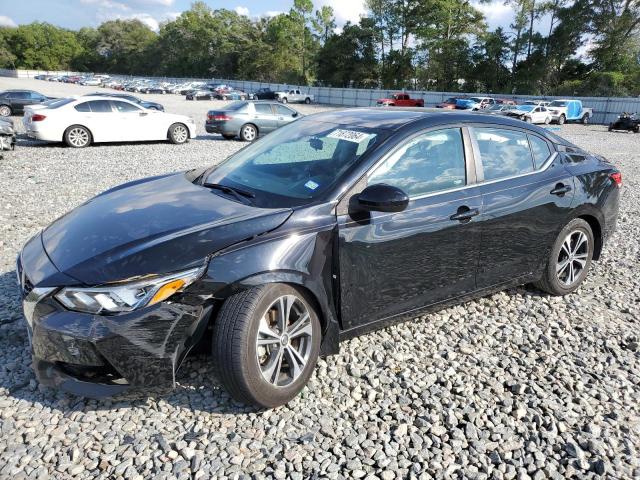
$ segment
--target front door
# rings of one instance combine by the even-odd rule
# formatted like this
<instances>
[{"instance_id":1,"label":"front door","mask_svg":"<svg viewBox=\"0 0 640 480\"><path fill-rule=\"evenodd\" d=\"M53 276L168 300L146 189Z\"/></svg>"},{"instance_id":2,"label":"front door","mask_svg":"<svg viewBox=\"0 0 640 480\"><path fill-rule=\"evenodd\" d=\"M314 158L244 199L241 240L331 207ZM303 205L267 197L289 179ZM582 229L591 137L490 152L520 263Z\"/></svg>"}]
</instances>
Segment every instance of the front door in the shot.
<instances>
[{"instance_id":1,"label":"front door","mask_svg":"<svg viewBox=\"0 0 640 480\"><path fill-rule=\"evenodd\" d=\"M503 127L476 127L469 129L477 147L479 160L478 175L482 181L477 185L483 196L483 223L480 258L477 277L479 288L495 286L540 271L556 236L567 221L574 194L573 178L566 170L550 144L540 136L520 130Z\"/></svg>"},{"instance_id":2,"label":"front door","mask_svg":"<svg viewBox=\"0 0 640 480\"><path fill-rule=\"evenodd\" d=\"M341 306L343 326L347 330L412 311L474 290L479 247L482 202L477 188L469 184L472 180L465 157L465 150L468 154L460 127L426 132L409 140L369 173L366 180L367 185L385 183L403 189L410 197L409 205L404 211L396 213L373 212L364 214L353 212L338 215Z\"/></svg>"}]
</instances>

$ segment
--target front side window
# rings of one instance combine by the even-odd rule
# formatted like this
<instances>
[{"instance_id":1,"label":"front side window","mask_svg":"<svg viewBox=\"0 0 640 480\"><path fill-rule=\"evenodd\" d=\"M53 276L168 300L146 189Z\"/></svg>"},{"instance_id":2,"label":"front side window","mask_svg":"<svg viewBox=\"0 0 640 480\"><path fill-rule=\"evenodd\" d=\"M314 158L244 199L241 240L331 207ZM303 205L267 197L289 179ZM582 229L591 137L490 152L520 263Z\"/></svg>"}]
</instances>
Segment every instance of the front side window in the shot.
<instances>
[{"instance_id":1,"label":"front side window","mask_svg":"<svg viewBox=\"0 0 640 480\"><path fill-rule=\"evenodd\" d=\"M549 157L551 153L548 143L539 137L533 135L529 135L529 139L534 161L535 167L536 169L540 168Z\"/></svg>"},{"instance_id":2,"label":"front side window","mask_svg":"<svg viewBox=\"0 0 640 480\"><path fill-rule=\"evenodd\" d=\"M484 171L484 181L495 180L532 172L534 168L532 156L527 135L523 132L512 130L496 128L472 128L472 134L477 142Z\"/></svg>"},{"instance_id":3,"label":"front side window","mask_svg":"<svg viewBox=\"0 0 640 480\"><path fill-rule=\"evenodd\" d=\"M129 103L120 101L112 101L113 105L115 106L117 111L121 113L136 112L142 111L141 110L141 109Z\"/></svg>"},{"instance_id":4,"label":"front side window","mask_svg":"<svg viewBox=\"0 0 640 480\"><path fill-rule=\"evenodd\" d=\"M382 183L398 187L412 197L463 186L466 182L466 175L464 149L461 130L457 128L451 128L423 134L413 139L403 146L379 166L368 178L369 185Z\"/></svg>"},{"instance_id":5,"label":"front side window","mask_svg":"<svg viewBox=\"0 0 640 480\"><path fill-rule=\"evenodd\" d=\"M276 106L275 104L276 111L278 115L288 116L292 116L295 112L291 109L279 104L277 104Z\"/></svg>"},{"instance_id":6,"label":"front side window","mask_svg":"<svg viewBox=\"0 0 640 480\"><path fill-rule=\"evenodd\" d=\"M248 146L212 170L206 177L205 182L226 185L250 191L255 195L254 204L259 207L289 207L307 204L334 187L350 169L354 168L364 154L377 146L387 135L387 131L367 128L345 128L331 123L308 121L303 120L292 123L275 131L259 141Z\"/></svg>"}]
</instances>

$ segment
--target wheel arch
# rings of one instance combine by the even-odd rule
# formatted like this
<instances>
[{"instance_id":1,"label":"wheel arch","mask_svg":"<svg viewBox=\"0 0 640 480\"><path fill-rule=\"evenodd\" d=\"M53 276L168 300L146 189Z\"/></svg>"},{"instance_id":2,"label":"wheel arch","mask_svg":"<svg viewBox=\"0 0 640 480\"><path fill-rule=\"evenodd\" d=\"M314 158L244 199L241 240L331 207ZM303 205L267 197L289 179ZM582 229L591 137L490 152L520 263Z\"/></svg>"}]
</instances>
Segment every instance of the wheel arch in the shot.
<instances>
[{"instance_id":1,"label":"wheel arch","mask_svg":"<svg viewBox=\"0 0 640 480\"><path fill-rule=\"evenodd\" d=\"M322 332L321 348L320 355L325 356L338 353L338 347L339 328L333 307L324 294L317 289L306 275L300 272L281 271L262 272L240 280L227 286L222 290L216 293L216 298L221 305L229 297L241 291L267 284L286 284L299 290L309 302L318 315ZM212 315L209 321L212 326L216 320L216 315Z\"/></svg>"},{"instance_id":2,"label":"wheel arch","mask_svg":"<svg viewBox=\"0 0 640 480\"><path fill-rule=\"evenodd\" d=\"M580 218L588 223L592 231L594 238L594 245L593 260L598 260L601 254L603 246L603 237L602 226L599 219L595 215L588 213L584 213L577 216L576 218Z\"/></svg>"},{"instance_id":3,"label":"wheel arch","mask_svg":"<svg viewBox=\"0 0 640 480\"><path fill-rule=\"evenodd\" d=\"M169 139L170 137L170 132L171 128L175 125L180 125L184 126L187 132L188 139L191 139L191 133L188 125L185 123L181 121L176 121L171 123L167 129L167 137L165 138Z\"/></svg>"}]
</instances>

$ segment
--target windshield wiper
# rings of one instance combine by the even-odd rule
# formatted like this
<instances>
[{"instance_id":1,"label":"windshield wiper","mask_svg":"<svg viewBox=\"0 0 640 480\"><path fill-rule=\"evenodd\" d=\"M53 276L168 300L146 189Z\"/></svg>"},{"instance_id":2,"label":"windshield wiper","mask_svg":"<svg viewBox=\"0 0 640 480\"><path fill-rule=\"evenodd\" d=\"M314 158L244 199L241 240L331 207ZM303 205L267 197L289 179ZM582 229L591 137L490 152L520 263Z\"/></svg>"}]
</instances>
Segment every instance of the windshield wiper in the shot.
<instances>
[{"instance_id":1,"label":"windshield wiper","mask_svg":"<svg viewBox=\"0 0 640 480\"><path fill-rule=\"evenodd\" d=\"M247 199L255 198L255 194L251 192L241 189L235 187L231 187L226 185L211 183L206 183L206 182L202 184L205 188L216 189L233 196L242 203L246 203ZM249 202L251 205L252 203L250 200Z\"/></svg>"}]
</instances>

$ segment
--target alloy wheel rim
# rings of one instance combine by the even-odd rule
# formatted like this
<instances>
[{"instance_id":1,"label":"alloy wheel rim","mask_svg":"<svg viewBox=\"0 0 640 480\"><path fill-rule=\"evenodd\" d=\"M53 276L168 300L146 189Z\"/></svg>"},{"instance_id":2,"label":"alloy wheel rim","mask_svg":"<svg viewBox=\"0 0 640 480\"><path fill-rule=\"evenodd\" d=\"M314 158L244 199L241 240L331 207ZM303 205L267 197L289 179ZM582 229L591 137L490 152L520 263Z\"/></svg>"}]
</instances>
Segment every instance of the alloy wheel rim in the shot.
<instances>
[{"instance_id":1,"label":"alloy wheel rim","mask_svg":"<svg viewBox=\"0 0 640 480\"><path fill-rule=\"evenodd\" d=\"M589 251L589 241L587 236L582 230L576 230L566 236L561 246L556 265L556 272L558 280L565 286L569 287L575 284L580 278L586 267Z\"/></svg>"},{"instance_id":2,"label":"alloy wheel rim","mask_svg":"<svg viewBox=\"0 0 640 480\"><path fill-rule=\"evenodd\" d=\"M175 141L179 143L183 143L186 139L187 137L187 133L185 128L186 127L178 126L174 128L173 134Z\"/></svg>"},{"instance_id":3,"label":"alloy wheel rim","mask_svg":"<svg viewBox=\"0 0 640 480\"><path fill-rule=\"evenodd\" d=\"M6 117L10 115L10 111L8 107L4 106L0 108L0 116Z\"/></svg>"},{"instance_id":4,"label":"alloy wheel rim","mask_svg":"<svg viewBox=\"0 0 640 480\"><path fill-rule=\"evenodd\" d=\"M83 146L87 144L89 139L88 133L84 129L78 128L73 128L69 133L69 142L74 146L79 147Z\"/></svg>"},{"instance_id":5,"label":"alloy wheel rim","mask_svg":"<svg viewBox=\"0 0 640 480\"><path fill-rule=\"evenodd\" d=\"M310 314L305 304L296 295L285 295L276 299L261 317L256 342L256 358L263 377L267 382L276 387L285 387L296 381L304 372L311 356L313 331Z\"/></svg>"},{"instance_id":6,"label":"alloy wheel rim","mask_svg":"<svg viewBox=\"0 0 640 480\"><path fill-rule=\"evenodd\" d=\"M244 128L244 135L247 140L253 140L255 137L255 131L252 127L248 126Z\"/></svg>"}]
</instances>

